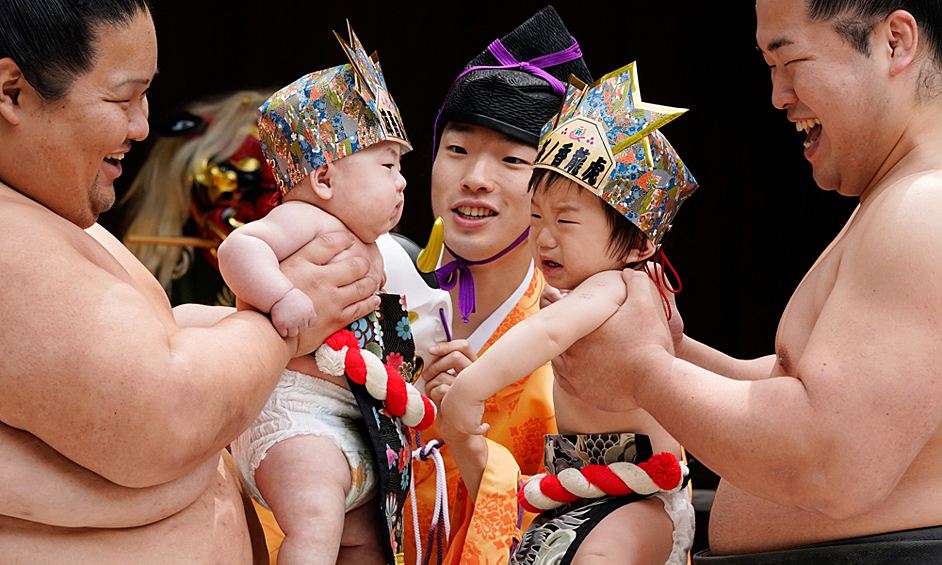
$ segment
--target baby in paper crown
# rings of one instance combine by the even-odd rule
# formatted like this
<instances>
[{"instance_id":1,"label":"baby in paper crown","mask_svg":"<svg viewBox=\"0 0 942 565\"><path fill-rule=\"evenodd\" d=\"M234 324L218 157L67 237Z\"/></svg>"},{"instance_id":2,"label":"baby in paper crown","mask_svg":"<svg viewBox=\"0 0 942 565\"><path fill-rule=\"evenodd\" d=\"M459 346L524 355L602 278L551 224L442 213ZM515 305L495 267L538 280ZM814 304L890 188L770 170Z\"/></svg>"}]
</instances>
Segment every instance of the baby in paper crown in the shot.
<instances>
[{"instance_id":1,"label":"baby in paper crown","mask_svg":"<svg viewBox=\"0 0 942 565\"><path fill-rule=\"evenodd\" d=\"M310 327L316 315L310 300L279 271L279 262L323 232L349 231L370 248L374 272L382 273L382 259L374 241L396 225L401 215L406 182L400 172L400 157L411 148L380 72L363 52L351 29L351 47L341 40L352 63L309 74L278 91L259 110L260 143L283 195L283 202L262 219L237 228L218 248L220 271L235 295L260 310L271 313L272 323L283 336L294 336ZM380 513L377 503L364 504L375 496L379 475L372 437L376 427L367 429L362 410L342 371L333 373L311 355L291 360L259 418L233 445L233 453L251 495L272 511L286 535L279 552L279 563L385 563L388 534L378 529ZM385 350L392 339L383 340L378 320L381 314L359 320L364 330L347 346L354 347L361 336L360 347ZM408 474L408 457L399 454L397 472ZM398 430L398 414L385 419Z\"/></svg>"},{"instance_id":2,"label":"baby in paper crown","mask_svg":"<svg viewBox=\"0 0 942 565\"><path fill-rule=\"evenodd\" d=\"M680 204L698 186L658 128L685 110L642 103L639 97L634 63L607 75L589 88L572 78L561 112L545 126L529 187L532 194L530 240L532 254L547 281L564 296L512 328L481 357L459 374L442 402L442 418L465 433L484 433L488 428L481 423L485 399L564 352L569 346L601 325L627 298L622 268L646 268L652 278L651 291L665 306L665 326L670 306L663 293L670 290L660 272L646 262L661 258L659 244ZM518 493L518 500L526 510L540 513L525 534L510 563L580 563L589 556L605 563L685 565L693 536L694 515L687 487L681 447L646 411L626 405L624 412L603 412L561 389L557 372L554 387L554 405L560 435L545 436L545 474L532 477Z\"/></svg>"}]
</instances>

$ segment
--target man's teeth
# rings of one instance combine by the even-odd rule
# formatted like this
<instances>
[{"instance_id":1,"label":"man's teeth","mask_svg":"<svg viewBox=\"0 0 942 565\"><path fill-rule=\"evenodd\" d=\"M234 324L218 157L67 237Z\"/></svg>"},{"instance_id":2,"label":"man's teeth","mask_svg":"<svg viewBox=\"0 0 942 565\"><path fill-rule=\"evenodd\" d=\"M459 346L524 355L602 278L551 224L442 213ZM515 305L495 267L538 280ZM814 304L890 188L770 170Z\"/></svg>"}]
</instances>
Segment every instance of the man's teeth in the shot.
<instances>
[{"instance_id":1,"label":"man's teeth","mask_svg":"<svg viewBox=\"0 0 942 565\"><path fill-rule=\"evenodd\" d=\"M461 215L473 217L482 217L496 215L492 210L486 208L478 207L462 206L457 208L457 210Z\"/></svg>"},{"instance_id":2,"label":"man's teeth","mask_svg":"<svg viewBox=\"0 0 942 565\"><path fill-rule=\"evenodd\" d=\"M802 120L795 122L796 127L796 131L805 131L805 134L816 125L820 125L820 121L817 118L812 119Z\"/></svg>"},{"instance_id":3,"label":"man's teeth","mask_svg":"<svg viewBox=\"0 0 942 565\"><path fill-rule=\"evenodd\" d=\"M124 153L119 153L117 154L111 154L106 156L105 159L112 160L119 160L117 161L123 160L123 159L125 155Z\"/></svg>"}]
</instances>

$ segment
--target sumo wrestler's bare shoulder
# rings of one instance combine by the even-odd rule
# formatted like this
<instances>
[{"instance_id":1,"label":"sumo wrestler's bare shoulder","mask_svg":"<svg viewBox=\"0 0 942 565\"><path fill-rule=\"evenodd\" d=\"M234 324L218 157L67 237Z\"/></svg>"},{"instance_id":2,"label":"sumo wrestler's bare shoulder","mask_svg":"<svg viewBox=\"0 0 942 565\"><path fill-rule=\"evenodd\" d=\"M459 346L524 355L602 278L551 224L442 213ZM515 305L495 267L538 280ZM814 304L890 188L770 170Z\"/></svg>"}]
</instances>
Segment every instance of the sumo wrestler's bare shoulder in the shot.
<instances>
[{"instance_id":1,"label":"sumo wrestler's bare shoulder","mask_svg":"<svg viewBox=\"0 0 942 565\"><path fill-rule=\"evenodd\" d=\"M0 279L18 277L30 272L37 272L54 275L48 270L57 265L59 271L84 263L114 271L117 264L112 256L80 227L0 182L0 236L3 242L0 246Z\"/></svg>"},{"instance_id":2,"label":"sumo wrestler's bare shoulder","mask_svg":"<svg viewBox=\"0 0 942 565\"><path fill-rule=\"evenodd\" d=\"M942 247L938 243L942 237L942 222L937 221L942 213L942 170L909 175L886 185L864 199L848 233L848 245L843 258L850 262L851 267L863 269L867 275L880 279L889 277L904 288L912 281L925 291L931 291L936 284L942 284Z\"/></svg>"}]
</instances>

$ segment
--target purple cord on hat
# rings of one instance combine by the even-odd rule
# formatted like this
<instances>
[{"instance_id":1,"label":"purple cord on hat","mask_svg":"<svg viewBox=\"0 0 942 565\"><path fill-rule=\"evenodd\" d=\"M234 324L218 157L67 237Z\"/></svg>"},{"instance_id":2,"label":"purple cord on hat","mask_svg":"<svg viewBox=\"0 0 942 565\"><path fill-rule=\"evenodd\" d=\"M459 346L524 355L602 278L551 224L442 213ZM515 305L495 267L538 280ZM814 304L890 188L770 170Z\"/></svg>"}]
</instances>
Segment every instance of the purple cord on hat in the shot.
<instances>
[{"instance_id":1,"label":"purple cord on hat","mask_svg":"<svg viewBox=\"0 0 942 565\"><path fill-rule=\"evenodd\" d=\"M510 68L517 67L524 71L547 80L557 95L561 96L565 95L565 86L555 77L544 70L545 68L558 65L582 57L581 49L573 37L574 44L565 50L538 57L526 62L519 62L503 45L499 39L494 40L487 48L503 66L499 68ZM474 67L470 70L483 67Z\"/></svg>"},{"instance_id":2,"label":"purple cord on hat","mask_svg":"<svg viewBox=\"0 0 942 565\"><path fill-rule=\"evenodd\" d=\"M502 64L495 66L476 66L468 68L458 75L451 86L437 115L433 127L433 144L437 143L437 125L453 88L461 77L475 70L486 69L507 69L516 68L547 80L556 94L562 97L565 93L565 85L543 69L578 59L582 56L581 48L575 38L571 36L573 45L564 50L541 56L525 62L519 62L503 45L499 39L494 40L488 47L488 51ZM432 152L433 160L438 149L433 145Z\"/></svg>"},{"instance_id":3,"label":"purple cord on hat","mask_svg":"<svg viewBox=\"0 0 942 565\"><path fill-rule=\"evenodd\" d=\"M473 277L469 268L470 266L487 264L505 255L527 239L529 231L529 226L515 241L502 251L487 259L480 261L469 261L459 256L445 244L444 248L456 259L434 271L441 290L451 290L457 283L459 287L459 308L464 324L469 322L468 315L475 311L476 302Z\"/></svg>"}]
</instances>

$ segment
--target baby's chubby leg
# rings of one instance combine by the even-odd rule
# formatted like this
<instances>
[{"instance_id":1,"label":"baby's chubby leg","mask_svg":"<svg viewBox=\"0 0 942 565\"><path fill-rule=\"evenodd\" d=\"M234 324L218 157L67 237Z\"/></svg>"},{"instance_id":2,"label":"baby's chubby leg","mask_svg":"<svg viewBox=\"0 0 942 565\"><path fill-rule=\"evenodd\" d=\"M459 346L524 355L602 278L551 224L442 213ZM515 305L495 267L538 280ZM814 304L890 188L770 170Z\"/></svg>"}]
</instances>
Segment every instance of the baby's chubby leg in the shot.
<instances>
[{"instance_id":1,"label":"baby's chubby leg","mask_svg":"<svg viewBox=\"0 0 942 565\"><path fill-rule=\"evenodd\" d=\"M617 564L628 565L664 565L671 554L673 542L673 523L660 500L653 498L647 498L622 506L607 516L588 534L576 553L572 561L573 565Z\"/></svg>"},{"instance_id":2,"label":"baby's chubby leg","mask_svg":"<svg viewBox=\"0 0 942 565\"><path fill-rule=\"evenodd\" d=\"M348 463L340 449L329 438L310 435L298 435L275 444L257 468L255 476L257 486L286 536L279 551L278 560L281 565L310 564L334 564L337 559L344 527L345 497L351 486L351 475Z\"/></svg>"},{"instance_id":3,"label":"baby's chubby leg","mask_svg":"<svg viewBox=\"0 0 942 565\"><path fill-rule=\"evenodd\" d=\"M346 514L339 555L337 561L337 565L385 565L384 538L388 533L386 528L382 527L380 509L375 495Z\"/></svg>"}]
</instances>

